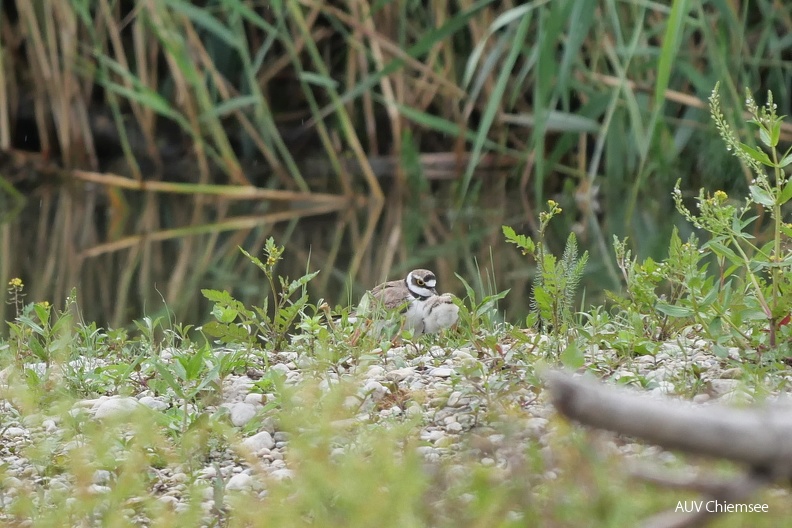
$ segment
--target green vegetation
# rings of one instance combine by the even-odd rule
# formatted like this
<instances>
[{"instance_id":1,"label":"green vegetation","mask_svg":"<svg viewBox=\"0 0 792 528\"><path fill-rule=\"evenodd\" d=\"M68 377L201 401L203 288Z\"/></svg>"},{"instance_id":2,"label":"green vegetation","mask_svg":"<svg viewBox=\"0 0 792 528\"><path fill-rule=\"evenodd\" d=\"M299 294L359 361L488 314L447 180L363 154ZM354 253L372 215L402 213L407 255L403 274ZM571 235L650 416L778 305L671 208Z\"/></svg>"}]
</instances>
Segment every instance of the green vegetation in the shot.
<instances>
[{"instance_id":1,"label":"green vegetation","mask_svg":"<svg viewBox=\"0 0 792 528\"><path fill-rule=\"evenodd\" d=\"M531 332L499 320L497 304L509 291L482 295L463 280L468 295L460 304L460 326L437 336L389 342L365 320L333 322L333 312L323 303L311 304L305 288L316 272L291 281L275 273L285 249L268 239L263 260L247 255L272 285L272 304L249 308L224 291L203 291L214 304L214 321L198 329L201 340L191 339L191 328L148 319L137 323L136 337L82 323L74 296L60 312L46 303L25 304L23 283L11 280L8 293L16 318L8 324L11 337L0 345L1 431L28 429L29 438L8 444L0 473L3 521L49 527L62 523L125 527L144 522L152 526L371 526L501 526L552 525L625 526L695 495L632 482L625 472L611 470L622 458L604 448L592 450L586 433L560 421L542 419L536 403L543 390L539 374L548 362L586 370L648 389L688 396L707 395L711 390L707 364L692 360L663 379L638 366L642 357L658 357L669 345L714 357L759 398L784 388L789 345L788 252L781 243L789 227L776 221L777 237L758 248L747 231L756 217L744 218L751 206L765 206L774 220L790 196L783 168L790 153L776 154L779 124L771 97L761 110L749 99L747 105L770 156L740 142L722 121L717 90L711 98L712 113L730 149L750 165L756 177L746 204L737 208L723 191L697 196L698 216L688 211L676 186L673 194L680 212L709 239L703 244L693 235L684 244L675 231L665 261L633 260L625 242L616 240L616 261L626 280L626 296L611 295L615 309L594 308L573 315L572 306L588 255L578 256L573 235L560 259L551 254L542 237L560 207L553 201L539 219L541 228L535 241L504 225L505 238L538 262L534 301L537 313L526 322L550 333ZM411 386L398 377L385 377L387 386L371 381L370 372L397 372L419 357L421 370L447 370L448 382L438 394L428 385ZM726 515L718 526L774 526L791 513L787 502L764 491L755 501L769 504L770 515ZM98 395L141 395L164 404L159 408L140 405L100 419L87 410ZM243 377L259 403L252 417L236 425L232 406L221 405L230 383ZM435 415L459 405L464 400L468 419L457 438L425 434ZM287 440L285 449L250 450L251 436L269 428ZM240 486L237 474L223 470L229 461L249 474ZM711 470L727 478L736 468L713 462ZM29 468L20 473L13 460L29 460ZM678 454L667 465L680 467L686 460ZM498 463L501 448L510 453L507 464ZM774 169L769 177L761 165Z\"/></svg>"},{"instance_id":2,"label":"green vegetation","mask_svg":"<svg viewBox=\"0 0 792 528\"><path fill-rule=\"evenodd\" d=\"M649 390L689 397L721 395L707 371L729 372L728 381L759 399L787 388L792 308L790 225L784 222L784 206L791 199L789 128L778 114L789 113L789 61L778 57L788 40L791 6L759 0L736 11L731 2L533 1L508 9L487 0L441 7L425 2L213 1L202 7L185 0L139 2L44 0L4 2L0 54L0 220L20 203L16 186L29 172L102 186L113 238L83 250L77 261L129 249L120 297L110 304L98 294L95 303L121 321L134 280L145 284L152 257L135 249L144 242L205 233L209 240L194 259L187 241L175 263L162 256L158 265L175 269L166 300L200 289L184 269L216 267L215 284L267 284L270 297L259 307L226 290L203 288L213 320L197 328L171 321L170 314L142 318L130 329L106 329L84 320L68 266L50 265L45 280L67 282L64 307L25 301L26 287L0 262L8 309L0 358L0 524L43 526L559 526L627 526L693 495L634 482L620 470L624 458L608 448L626 439L599 440L542 409L541 369L556 363ZM309 293L313 283L399 260L406 266L446 251L466 253L455 267L465 292L458 327L441 335L387 340L364 321L352 323ZM340 246L349 245L340 227L320 260L321 273L307 271L307 244L275 245L271 224L304 216L345 212L355 249L342 273L336 264ZM513 276L497 273L484 289L477 256L457 247L464 234L484 242L500 224L506 239L534 261L504 255L511 270L525 269L531 295ZM217 223L180 229L163 221L155 192L220 197ZM770 504L770 515L723 517L719 526L778 526L792 515L788 500L765 491L755 499ZM241 239L220 240L218 233L240 229L266 252L244 271L218 262L243 244ZM378 219L384 207L384 177L411 214L391 213L380 247L373 243L376 222L356 225L358 211ZM145 234L123 238L114 231L135 191L145 189ZM604 307L574 306L587 272L613 288ZM522 293L534 310L522 326L502 319L499 304ZM242 381L255 415L240 421L223 396ZM780 95L761 106L746 95L747 126L735 106L742 83ZM150 400L100 419L94 413L109 395ZM438 163L457 177L427 201L431 168ZM20 235L1 229L0 247L38 256ZM296 280L283 277L276 268L290 252L306 271ZM259 200L257 219L234 215L230 201ZM488 193L497 219L479 227L474 215ZM441 421L453 402L466 410L466 422ZM272 446L252 452L249 439L272 431ZM72 246L77 228L39 247ZM673 346L681 357L665 378L657 374L670 360ZM247 472L249 486L225 470L230 464ZM488 167L503 173L485 184L479 171ZM706 467L726 476L735 468L708 462ZM707 96L715 126L710 134L704 111ZM40 217L61 217L45 200ZM595 252L601 263L594 272L583 269ZM451 423L458 423L459 435L437 434ZM664 221L676 210L687 223ZM502 203L519 190L520 203ZM426 379L444 379L436 392ZM677 454L668 466L688 461Z\"/></svg>"}]
</instances>

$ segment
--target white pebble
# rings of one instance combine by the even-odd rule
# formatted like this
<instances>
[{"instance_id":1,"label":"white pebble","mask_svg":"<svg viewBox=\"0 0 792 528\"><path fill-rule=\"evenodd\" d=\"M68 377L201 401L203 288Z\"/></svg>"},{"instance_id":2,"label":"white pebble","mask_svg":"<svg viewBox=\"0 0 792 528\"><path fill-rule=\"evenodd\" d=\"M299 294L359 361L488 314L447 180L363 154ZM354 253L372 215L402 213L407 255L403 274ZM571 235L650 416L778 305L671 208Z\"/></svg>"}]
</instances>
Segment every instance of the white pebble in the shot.
<instances>
[{"instance_id":1,"label":"white pebble","mask_svg":"<svg viewBox=\"0 0 792 528\"><path fill-rule=\"evenodd\" d=\"M159 400L150 396L142 396L138 401L145 406L154 410L160 411L164 411L168 409L169 405L167 402Z\"/></svg>"},{"instance_id":2,"label":"white pebble","mask_svg":"<svg viewBox=\"0 0 792 528\"><path fill-rule=\"evenodd\" d=\"M237 427L242 427L255 417L257 411L257 407L248 403L242 402L238 402L227 405L230 411L230 418L233 425Z\"/></svg>"},{"instance_id":3,"label":"white pebble","mask_svg":"<svg viewBox=\"0 0 792 528\"><path fill-rule=\"evenodd\" d=\"M115 397L104 400L96 407L96 411L94 417L98 419L112 418L127 415L140 407L141 405L137 399L129 397Z\"/></svg>"},{"instance_id":4,"label":"white pebble","mask_svg":"<svg viewBox=\"0 0 792 528\"><path fill-rule=\"evenodd\" d=\"M57 429L57 425L54 419L47 419L42 422L43 427L46 432L51 433L55 432Z\"/></svg>"},{"instance_id":5,"label":"white pebble","mask_svg":"<svg viewBox=\"0 0 792 528\"><path fill-rule=\"evenodd\" d=\"M364 385L363 390L364 394L368 395L372 400L376 402L382 400L390 391L380 383L374 380L370 380Z\"/></svg>"},{"instance_id":6,"label":"white pebble","mask_svg":"<svg viewBox=\"0 0 792 528\"><path fill-rule=\"evenodd\" d=\"M249 437L242 441L242 445L254 452L258 452L264 449L273 449L276 443L268 431L262 431L250 437Z\"/></svg>"},{"instance_id":7,"label":"white pebble","mask_svg":"<svg viewBox=\"0 0 792 528\"><path fill-rule=\"evenodd\" d=\"M266 401L263 394L257 393L251 393L246 395L244 401L245 403L253 405L262 405Z\"/></svg>"},{"instance_id":8,"label":"white pebble","mask_svg":"<svg viewBox=\"0 0 792 528\"><path fill-rule=\"evenodd\" d=\"M463 430L463 426L457 422L451 422L453 423L449 423L446 427L446 430L450 433L455 434L459 433Z\"/></svg>"},{"instance_id":9,"label":"white pebble","mask_svg":"<svg viewBox=\"0 0 792 528\"><path fill-rule=\"evenodd\" d=\"M252 477L245 473L238 473L229 479L228 483L226 485L226 490L247 490L252 489L253 481Z\"/></svg>"},{"instance_id":10,"label":"white pebble","mask_svg":"<svg viewBox=\"0 0 792 528\"><path fill-rule=\"evenodd\" d=\"M111 475L110 471L104 470L96 470L93 475L92 480L93 484L101 484L99 485L105 484L110 481Z\"/></svg>"},{"instance_id":11,"label":"white pebble","mask_svg":"<svg viewBox=\"0 0 792 528\"><path fill-rule=\"evenodd\" d=\"M290 470L285 468L279 468L269 474L275 479L280 480L291 479L294 473Z\"/></svg>"},{"instance_id":12,"label":"white pebble","mask_svg":"<svg viewBox=\"0 0 792 528\"><path fill-rule=\"evenodd\" d=\"M19 427L8 427L5 431L5 435L9 437L18 437L23 436L28 432L24 429Z\"/></svg>"}]
</instances>

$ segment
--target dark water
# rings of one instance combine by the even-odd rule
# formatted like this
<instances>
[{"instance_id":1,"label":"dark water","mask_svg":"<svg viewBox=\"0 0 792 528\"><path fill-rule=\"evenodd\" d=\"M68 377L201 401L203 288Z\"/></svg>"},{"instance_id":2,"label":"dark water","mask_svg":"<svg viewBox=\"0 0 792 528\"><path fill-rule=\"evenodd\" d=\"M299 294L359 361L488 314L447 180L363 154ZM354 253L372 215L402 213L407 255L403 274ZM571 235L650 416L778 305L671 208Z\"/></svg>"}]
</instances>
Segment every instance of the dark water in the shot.
<instances>
[{"instance_id":1,"label":"dark water","mask_svg":"<svg viewBox=\"0 0 792 528\"><path fill-rule=\"evenodd\" d=\"M472 204L456 210L451 206L454 181L433 181L417 194L387 191L385 204L378 210L362 197L333 212L309 202L237 201L213 197L122 191L88 183L40 185L27 193L25 206L0 226L0 277L6 285L13 276L24 280L25 302L48 301L59 309L74 287L85 320L112 327L129 326L133 320L170 314L174 321L197 325L209 319L211 306L200 294L202 288L226 289L244 303L261 306L269 291L263 273L240 253L239 246L260 257L268 236L287 249L277 272L293 279L307 272L321 270L308 289L313 302L323 299L333 306L355 304L363 292L382 280L403 277L411 268L426 267L437 272L440 290L464 295L464 287L454 274L463 276L481 295L508 289L512 290L500 306L506 319L518 323L528 314L534 263L505 241L500 228L505 223L524 233L530 233L537 212L506 175L491 174L474 189ZM619 288L611 263L604 260L596 240L573 203L553 224L547 242L558 255L571 228L581 232L580 248L593 251L582 287L588 304L602 297L602 290ZM4 287L0 312L4 320L14 317Z\"/></svg>"}]
</instances>

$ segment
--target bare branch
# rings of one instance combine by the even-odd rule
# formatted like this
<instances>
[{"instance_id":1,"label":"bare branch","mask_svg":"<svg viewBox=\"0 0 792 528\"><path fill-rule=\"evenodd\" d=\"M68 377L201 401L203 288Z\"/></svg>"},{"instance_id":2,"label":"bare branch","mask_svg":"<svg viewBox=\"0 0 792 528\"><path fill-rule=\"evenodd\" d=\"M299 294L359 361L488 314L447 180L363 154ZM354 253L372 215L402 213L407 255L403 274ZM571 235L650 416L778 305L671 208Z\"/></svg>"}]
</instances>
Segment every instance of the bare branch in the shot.
<instances>
[{"instance_id":1,"label":"bare branch","mask_svg":"<svg viewBox=\"0 0 792 528\"><path fill-rule=\"evenodd\" d=\"M677 449L687 452L725 459L746 464L758 473L763 473L774 478L789 478L792 474L792 409L776 406L748 409L738 409L716 405L698 406L689 403L651 398L626 389L607 387L587 379L577 378L559 371L552 371L545 374L553 403L560 412L580 423L640 438L668 449Z\"/></svg>"}]
</instances>

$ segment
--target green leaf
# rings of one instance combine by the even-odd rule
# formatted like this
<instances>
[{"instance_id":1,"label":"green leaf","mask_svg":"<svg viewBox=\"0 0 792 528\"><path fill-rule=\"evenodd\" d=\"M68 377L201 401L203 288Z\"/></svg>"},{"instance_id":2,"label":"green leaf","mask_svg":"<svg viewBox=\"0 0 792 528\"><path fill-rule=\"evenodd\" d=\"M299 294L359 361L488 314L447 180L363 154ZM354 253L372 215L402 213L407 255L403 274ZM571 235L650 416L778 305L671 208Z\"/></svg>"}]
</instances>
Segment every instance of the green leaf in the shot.
<instances>
[{"instance_id":1,"label":"green leaf","mask_svg":"<svg viewBox=\"0 0 792 528\"><path fill-rule=\"evenodd\" d=\"M480 116L477 126L478 130L469 156L467 166L457 189L456 208L460 209L469 187L474 173L478 165L486 143L490 129L500 112L503 98L512 76L513 68L524 51L524 44L529 37L531 17L527 15L520 17L508 52L503 60L502 67L496 78ZM508 12L498 17L501 19L509 14ZM519 6L509 11L520 10Z\"/></svg>"},{"instance_id":2,"label":"green leaf","mask_svg":"<svg viewBox=\"0 0 792 528\"><path fill-rule=\"evenodd\" d=\"M176 394L180 398L184 398L184 390L181 382L177 382L172 373L170 368L161 361L156 361L154 364L155 368L166 383Z\"/></svg>"},{"instance_id":3,"label":"green leaf","mask_svg":"<svg viewBox=\"0 0 792 528\"><path fill-rule=\"evenodd\" d=\"M241 247L238 249L252 262L263 271L265 272L265 275L269 271L267 267L260 259L253 255L249 253ZM269 243L271 239L267 241Z\"/></svg>"},{"instance_id":4,"label":"green leaf","mask_svg":"<svg viewBox=\"0 0 792 528\"><path fill-rule=\"evenodd\" d=\"M196 6L192 2L177 0L166 0L166 2L173 10L182 14L188 17L194 22L205 29L212 35L222 40L231 48L236 49L240 46L240 43L244 36L233 31L222 22L216 18L212 16L210 10Z\"/></svg>"},{"instance_id":5,"label":"green leaf","mask_svg":"<svg viewBox=\"0 0 792 528\"><path fill-rule=\"evenodd\" d=\"M742 259L732 249L727 246L716 240L711 240L703 247L709 248L718 256L728 259L731 263L736 264L742 264Z\"/></svg>"},{"instance_id":6,"label":"green leaf","mask_svg":"<svg viewBox=\"0 0 792 528\"><path fill-rule=\"evenodd\" d=\"M685 32L685 20L688 10L688 0L673 0L667 23L662 41L663 43L657 65L657 71L654 97L655 103L660 108L665 100L665 92L669 84L671 73L675 65L680 43Z\"/></svg>"},{"instance_id":7,"label":"green leaf","mask_svg":"<svg viewBox=\"0 0 792 528\"><path fill-rule=\"evenodd\" d=\"M227 324L214 321L210 321L203 325L203 332L212 337L215 337L219 339L224 343L244 343L250 335L248 331L244 327L234 324Z\"/></svg>"},{"instance_id":8,"label":"green leaf","mask_svg":"<svg viewBox=\"0 0 792 528\"><path fill-rule=\"evenodd\" d=\"M317 271L310 273L299 278L295 280L290 283L287 289L287 296L290 296L299 289L300 289L314 278L319 274L319 269Z\"/></svg>"},{"instance_id":9,"label":"green leaf","mask_svg":"<svg viewBox=\"0 0 792 528\"><path fill-rule=\"evenodd\" d=\"M304 81L309 84L331 89L336 89L339 83L335 80L326 76L312 72L302 71L299 75L300 80Z\"/></svg>"},{"instance_id":10,"label":"green leaf","mask_svg":"<svg viewBox=\"0 0 792 528\"><path fill-rule=\"evenodd\" d=\"M252 95L245 95L241 96L235 97L226 100L214 107L208 112L203 113L200 120L205 121L211 118L224 117L227 115L248 107L254 108L259 101L259 97Z\"/></svg>"},{"instance_id":11,"label":"green leaf","mask_svg":"<svg viewBox=\"0 0 792 528\"><path fill-rule=\"evenodd\" d=\"M31 337L28 344L29 347L37 358L45 362L49 360L49 355L37 337Z\"/></svg>"},{"instance_id":12,"label":"green leaf","mask_svg":"<svg viewBox=\"0 0 792 528\"><path fill-rule=\"evenodd\" d=\"M774 200L772 195L766 190L756 185L750 185L749 188L753 201L762 205L770 207L774 206Z\"/></svg>"},{"instance_id":13,"label":"green leaf","mask_svg":"<svg viewBox=\"0 0 792 528\"><path fill-rule=\"evenodd\" d=\"M760 140L768 147L773 147L772 140L770 135L768 131L764 126L760 124L759 128L759 132Z\"/></svg>"},{"instance_id":14,"label":"green leaf","mask_svg":"<svg viewBox=\"0 0 792 528\"><path fill-rule=\"evenodd\" d=\"M223 323L232 323L236 319L240 312L232 308L218 304L216 304L212 310L212 314L218 322Z\"/></svg>"},{"instance_id":15,"label":"green leaf","mask_svg":"<svg viewBox=\"0 0 792 528\"><path fill-rule=\"evenodd\" d=\"M535 301L540 309L542 316L544 317L551 312L552 304L552 298L549 294L544 288L540 286L536 286L533 293Z\"/></svg>"},{"instance_id":16,"label":"green leaf","mask_svg":"<svg viewBox=\"0 0 792 528\"><path fill-rule=\"evenodd\" d=\"M788 153L779 163L779 168L783 168L787 166L791 163L792 163L792 153Z\"/></svg>"},{"instance_id":17,"label":"green leaf","mask_svg":"<svg viewBox=\"0 0 792 528\"><path fill-rule=\"evenodd\" d=\"M774 121L771 127L770 132L770 147L777 147L780 137L781 127L782 123L782 119L780 118Z\"/></svg>"},{"instance_id":18,"label":"green leaf","mask_svg":"<svg viewBox=\"0 0 792 528\"><path fill-rule=\"evenodd\" d=\"M230 304L233 299L228 291L222 290L224 291L209 289L202 289L201 292L204 297L213 302L218 303Z\"/></svg>"},{"instance_id":19,"label":"green leaf","mask_svg":"<svg viewBox=\"0 0 792 528\"><path fill-rule=\"evenodd\" d=\"M783 204L792 199L792 180L789 180L784 186L779 197L779 204Z\"/></svg>"},{"instance_id":20,"label":"green leaf","mask_svg":"<svg viewBox=\"0 0 792 528\"><path fill-rule=\"evenodd\" d=\"M659 301L655 307L658 311L668 316L673 317L690 317L694 315L694 311L690 308L676 305L673 305L663 301Z\"/></svg>"},{"instance_id":21,"label":"green leaf","mask_svg":"<svg viewBox=\"0 0 792 528\"><path fill-rule=\"evenodd\" d=\"M757 161L767 166L774 167L774 165L767 154L764 151L756 149L751 146L744 143L740 143L742 150L752 158Z\"/></svg>"},{"instance_id":22,"label":"green leaf","mask_svg":"<svg viewBox=\"0 0 792 528\"><path fill-rule=\"evenodd\" d=\"M703 299L699 303L700 308L704 308L707 307L714 302L717 298L719 293L717 288L712 285L709 285L708 290L704 290L708 292Z\"/></svg>"},{"instance_id":23,"label":"green leaf","mask_svg":"<svg viewBox=\"0 0 792 528\"><path fill-rule=\"evenodd\" d=\"M523 254L529 254L534 255L536 248L535 244L532 239L523 235L516 234L516 233L512 227L506 225L502 225L502 230L507 242L516 245L523 250Z\"/></svg>"},{"instance_id":24,"label":"green leaf","mask_svg":"<svg viewBox=\"0 0 792 528\"><path fill-rule=\"evenodd\" d=\"M567 368L576 370L584 366L585 362L585 358L582 351L575 342L572 342L561 352L560 357L562 364Z\"/></svg>"}]
</instances>

